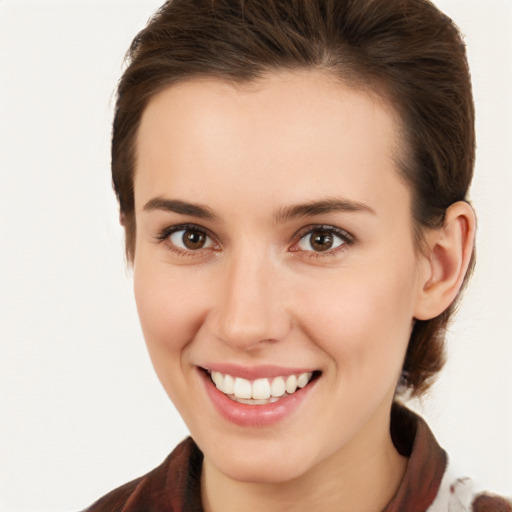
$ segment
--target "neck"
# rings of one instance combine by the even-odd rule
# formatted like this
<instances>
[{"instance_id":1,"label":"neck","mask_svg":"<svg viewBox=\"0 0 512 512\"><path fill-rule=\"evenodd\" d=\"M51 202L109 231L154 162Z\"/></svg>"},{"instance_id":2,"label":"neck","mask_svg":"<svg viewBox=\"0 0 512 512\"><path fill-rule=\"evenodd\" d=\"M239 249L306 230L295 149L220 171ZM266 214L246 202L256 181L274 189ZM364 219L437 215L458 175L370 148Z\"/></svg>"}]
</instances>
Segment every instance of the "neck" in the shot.
<instances>
[{"instance_id":1,"label":"neck","mask_svg":"<svg viewBox=\"0 0 512 512\"><path fill-rule=\"evenodd\" d=\"M253 483L236 481L223 474L205 458L203 465L202 484L203 505L205 512L237 512L241 510L245 512L261 511L276 512L321 510L325 512L351 512L355 510L367 512L378 512L384 509L395 494L404 475L407 464L407 459L399 455L392 442L389 432L389 417L386 429L375 429L376 425L370 424L351 443L318 464L302 475L290 481L274 483Z\"/></svg>"}]
</instances>

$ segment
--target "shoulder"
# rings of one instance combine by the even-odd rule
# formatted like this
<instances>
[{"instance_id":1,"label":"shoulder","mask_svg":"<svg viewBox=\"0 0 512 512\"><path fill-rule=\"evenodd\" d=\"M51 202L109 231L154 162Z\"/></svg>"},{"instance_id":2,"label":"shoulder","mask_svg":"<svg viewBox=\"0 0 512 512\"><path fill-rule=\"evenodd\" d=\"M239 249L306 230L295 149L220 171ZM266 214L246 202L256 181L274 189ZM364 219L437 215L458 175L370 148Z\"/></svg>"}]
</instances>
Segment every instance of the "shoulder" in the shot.
<instances>
[{"instance_id":1,"label":"shoulder","mask_svg":"<svg viewBox=\"0 0 512 512\"><path fill-rule=\"evenodd\" d=\"M92 505L82 512L121 512L123 509L129 498L133 494L137 487L144 477L140 477L117 488L106 495L99 499Z\"/></svg>"},{"instance_id":2,"label":"shoulder","mask_svg":"<svg viewBox=\"0 0 512 512\"><path fill-rule=\"evenodd\" d=\"M512 501L506 499L501 497L497 496L490 495L485 493L480 495L475 498L472 504L472 512L512 512Z\"/></svg>"},{"instance_id":3,"label":"shoulder","mask_svg":"<svg viewBox=\"0 0 512 512\"><path fill-rule=\"evenodd\" d=\"M462 473L456 469L454 465L449 461L436 498L427 512L512 512L512 499L498 496L490 493L475 481L467 476L460 476Z\"/></svg>"},{"instance_id":4,"label":"shoulder","mask_svg":"<svg viewBox=\"0 0 512 512\"><path fill-rule=\"evenodd\" d=\"M188 438L177 446L161 465L145 475L114 489L82 512L148 512L184 512L188 510L200 510L199 480L202 461L202 455L192 439Z\"/></svg>"},{"instance_id":5,"label":"shoulder","mask_svg":"<svg viewBox=\"0 0 512 512\"><path fill-rule=\"evenodd\" d=\"M485 492L486 488L471 479L453 463L451 459L440 446L423 418L399 403L395 403L392 410L391 421L391 435L397 451L409 459L406 472L396 495L386 508L384 512L395 512L407 510L409 512L468 512L512 512L512 499L501 497Z\"/></svg>"}]
</instances>

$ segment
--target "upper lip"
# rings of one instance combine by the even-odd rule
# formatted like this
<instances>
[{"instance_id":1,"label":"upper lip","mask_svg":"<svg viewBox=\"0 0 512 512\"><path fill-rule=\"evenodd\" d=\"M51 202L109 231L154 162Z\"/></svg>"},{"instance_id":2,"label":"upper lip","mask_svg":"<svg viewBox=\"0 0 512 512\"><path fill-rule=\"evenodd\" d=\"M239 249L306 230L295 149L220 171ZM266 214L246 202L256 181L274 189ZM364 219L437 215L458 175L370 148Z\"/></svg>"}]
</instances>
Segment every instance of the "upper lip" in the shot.
<instances>
[{"instance_id":1,"label":"upper lip","mask_svg":"<svg viewBox=\"0 0 512 512\"><path fill-rule=\"evenodd\" d=\"M226 363L213 363L199 366L203 369L211 372L216 371L224 374L228 374L234 377L240 377L249 380L254 380L260 378L270 378L282 376L299 375L303 373L313 372L316 370L308 367L288 367L272 365L260 365L254 366L238 365Z\"/></svg>"}]
</instances>

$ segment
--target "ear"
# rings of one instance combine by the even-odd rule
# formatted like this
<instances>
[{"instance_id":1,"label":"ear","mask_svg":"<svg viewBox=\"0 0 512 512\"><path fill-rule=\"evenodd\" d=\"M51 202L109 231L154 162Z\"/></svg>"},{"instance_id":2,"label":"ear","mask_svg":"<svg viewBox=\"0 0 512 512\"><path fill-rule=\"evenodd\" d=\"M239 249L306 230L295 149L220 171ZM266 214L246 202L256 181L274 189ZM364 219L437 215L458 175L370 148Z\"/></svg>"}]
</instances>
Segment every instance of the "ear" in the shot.
<instances>
[{"instance_id":1,"label":"ear","mask_svg":"<svg viewBox=\"0 0 512 512\"><path fill-rule=\"evenodd\" d=\"M474 246L476 223L474 211L468 203L462 201L453 204L447 209L443 224L440 228L429 231L426 235L426 247L425 252L418 299L415 310L415 318L419 320L428 320L437 316L447 309L455 299L460 289L469 266Z\"/></svg>"}]
</instances>

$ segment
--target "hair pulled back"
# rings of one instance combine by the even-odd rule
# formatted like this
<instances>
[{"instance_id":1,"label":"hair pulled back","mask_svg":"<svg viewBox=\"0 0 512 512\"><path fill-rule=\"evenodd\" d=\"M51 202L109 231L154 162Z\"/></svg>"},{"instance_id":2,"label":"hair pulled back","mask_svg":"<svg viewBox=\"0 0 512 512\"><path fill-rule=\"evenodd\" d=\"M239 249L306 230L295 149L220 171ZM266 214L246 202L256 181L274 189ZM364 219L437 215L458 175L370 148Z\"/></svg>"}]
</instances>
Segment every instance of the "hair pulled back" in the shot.
<instances>
[{"instance_id":1,"label":"hair pulled back","mask_svg":"<svg viewBox=\"0 0 512 512\"><path fill-rule=\"evenodd\" d=\"M456 201L465 200L473 173L475 146L473 101L465 48L457 27L428 0L171 0L164 4L134 40L128 52L128 66L119 83L112 138L112 178L126 232L126 248L128 260L133 261L136 231L133 184L137 158L135 141L142 114L150 99L161 90L175 83L198 77L212 77L240 83L253 81L275 71L304 69L321 70L349 85L366 89L387 98L402 120L403 145L399 171L411 190L416 233L421 251L421 231L442 225L445 210ZM402 372L402 382L416 396L425 391L444 362L444 340L446 327L456 304L434 319L415 322Z\"/></svg>"}]
</instances>

